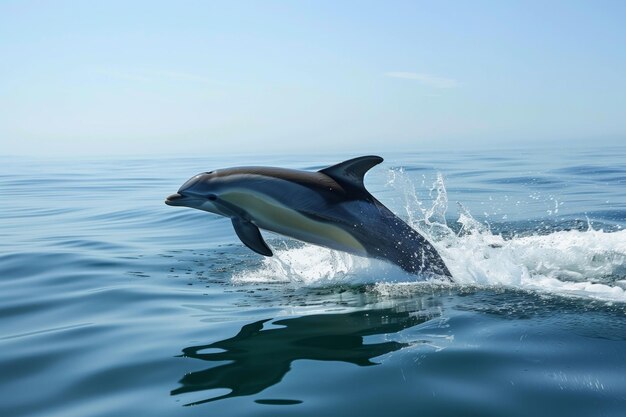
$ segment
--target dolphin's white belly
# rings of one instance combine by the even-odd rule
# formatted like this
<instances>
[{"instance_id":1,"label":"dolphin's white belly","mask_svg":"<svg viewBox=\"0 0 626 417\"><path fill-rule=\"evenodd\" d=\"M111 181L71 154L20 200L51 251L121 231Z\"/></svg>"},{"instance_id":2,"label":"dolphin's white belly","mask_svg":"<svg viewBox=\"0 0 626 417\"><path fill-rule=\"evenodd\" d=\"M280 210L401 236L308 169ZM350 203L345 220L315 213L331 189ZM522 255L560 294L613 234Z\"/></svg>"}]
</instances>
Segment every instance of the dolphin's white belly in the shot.
<instances>
[{"instance_id":1,"label":"dolphin's white belly","mask_svg":"<svg viewBox=\"0 0 626 417\"><path fill-rule=\"evenodd\" d=\"M244 210L248 213L252 220L258 227L307 242L364 256L367 254L365 248L349 233L340 227L326 222L314 220L266 195L247 190L235 190L221 193L219 198Z\"/></svg>"}]
</instances>

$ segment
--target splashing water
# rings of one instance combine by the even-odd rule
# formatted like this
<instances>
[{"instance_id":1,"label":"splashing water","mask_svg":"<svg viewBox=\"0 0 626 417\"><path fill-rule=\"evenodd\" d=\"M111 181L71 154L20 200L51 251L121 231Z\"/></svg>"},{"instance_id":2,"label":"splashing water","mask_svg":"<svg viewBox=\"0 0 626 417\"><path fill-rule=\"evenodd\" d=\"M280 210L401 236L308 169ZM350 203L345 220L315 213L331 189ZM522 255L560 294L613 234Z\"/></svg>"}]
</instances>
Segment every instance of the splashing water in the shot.
<instances>
[{"instance_id":1,"label":"splashing water","mask_svg":"<svg viewBox=\"0 0 626 417\"><path fill-rule=\"evenodd\" d=\"M402 195L406 222L432 242L452 273L455 285L486 287L496 286L570 296L585 297L626 303L626 230L607 232L590 227L586 230L557 231L544 235L516 236L509 238L493 233L488 226L478 221L460 204L456 232L446 222L448 199L443 176L438 174L429 191L430 205L420 198L414 183L402 169L389 171L387 184L393 191ZM363 258L307 244L277 250L273 258L264 258L257 269L241 271L233 275L233 282L290 282L308 285L325 285L339 283L374 283L376 290L386 294L393 293L392 284L429 285L423 282L416 282L415 277L390 264L376 260Z\"/></svg>"},{"instance_id":2,"label":"splashing water","mask_svg":"<svg viewBox=\"0 0 626 417\"><path fill-rule=\"evenodd\" d=\"M273 257L263 258L261 266L255 270L246 270L236 273L232 279L234 283L255 282L300 282L306 284L345 282L357 274L368 269L372 260L329 249L308 244L303 244L299 246L276 250Z\"/></svg>"}]
</instances>

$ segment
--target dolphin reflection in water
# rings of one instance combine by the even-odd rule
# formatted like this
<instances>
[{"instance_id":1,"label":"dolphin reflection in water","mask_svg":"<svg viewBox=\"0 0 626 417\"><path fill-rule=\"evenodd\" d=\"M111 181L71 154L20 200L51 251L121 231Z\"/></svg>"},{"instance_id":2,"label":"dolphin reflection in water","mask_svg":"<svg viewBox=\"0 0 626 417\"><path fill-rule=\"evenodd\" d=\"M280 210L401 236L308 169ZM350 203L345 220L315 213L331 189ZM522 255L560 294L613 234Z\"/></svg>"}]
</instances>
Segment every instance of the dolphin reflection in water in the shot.
<instances>
[{"instance_id":1,"label":"dolphin reflection in water","mask_svg":"<svg viewBox=\"0 0 626 417\"><path fill-rule=\"evenodd\" d=\"M363 337L374 335L392 334L427 321L433 318L432 314L417 315L413 312L400 311L391 308L387 309L360 311L341 314L319 314L273 321L271 325L282 326L263 329L264 324L272 319L262 320L245 325L234 337L208 344L184 348L182 356L212 362L231 362L186 374L180 381L181 386L170 392L174 395L217 389L230 389L229 393L186 404L195 405L234 397L254 395L280 382L291 367L292 362L298 360L339 361L364 366L376 365L373 358L404 348L410 344L393 341L365 344ZM224 350L219 352L205 352L212 349Z\"/></svg>"}]
</instances>

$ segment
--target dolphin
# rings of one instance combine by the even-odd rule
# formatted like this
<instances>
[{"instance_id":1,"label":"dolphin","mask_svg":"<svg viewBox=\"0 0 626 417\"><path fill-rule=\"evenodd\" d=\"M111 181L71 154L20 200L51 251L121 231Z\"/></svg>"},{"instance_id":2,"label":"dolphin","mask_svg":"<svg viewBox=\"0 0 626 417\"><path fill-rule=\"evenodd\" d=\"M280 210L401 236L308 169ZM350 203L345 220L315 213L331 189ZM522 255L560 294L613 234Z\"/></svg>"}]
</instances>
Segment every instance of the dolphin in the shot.
<instances>
[{"instance_id":1,"label":"dolphin","mask_svg":"<svg viewBox=\"0 0 626 417\"><path fill-rule=\"evenodd\" d=\"M302 241L364 257L376 258L396 264L406 271L421 277L441 276L451 278L451 273L431 243L392 212L367 191L364 185L364 176L370 169L384 160L378 156L362 156L313 172L271 167L241 167L221 169L197 174L182 185L176 194L170 195L164 202L171 206L184 206L213 213L230 218L236 233L242 242L252 250L264 256L272 256L272 251L263 239L259 229L263 229Z\"/></svg>"}]
</instances>

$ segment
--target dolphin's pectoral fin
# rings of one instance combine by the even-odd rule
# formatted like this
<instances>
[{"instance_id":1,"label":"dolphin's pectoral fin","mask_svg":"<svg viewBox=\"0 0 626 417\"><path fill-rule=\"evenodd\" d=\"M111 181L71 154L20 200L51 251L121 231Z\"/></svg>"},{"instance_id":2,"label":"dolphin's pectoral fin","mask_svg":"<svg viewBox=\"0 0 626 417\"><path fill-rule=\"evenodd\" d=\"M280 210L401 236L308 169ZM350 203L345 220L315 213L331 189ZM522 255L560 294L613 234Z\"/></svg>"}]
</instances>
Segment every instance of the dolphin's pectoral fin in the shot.
<instances>
[{"instance_id":1,"label":"dolphin's pectoral fin","mask_svg":"<svg viewBox=\"0 0 626 417\"><path fill-rule=\"evenodd\" d=\"M382 162L383 158L376 156L362 156L339 163L318 171L332 178L340 184L352 188L357 188L365 190L363 181L365 173L374 166Z\"/></svg>"},{"instance_id":2,"label":"dolphin's pectoral fin","mask_svg":"<svg viewBox=\"0 0 626 417\"><path fill-rule=\"evenodd\" d=\"M252 223L243 219L237 217L233 217L232 221L236 234L244 244L252 250L260 254L268 257L273 255L272 251L265 242L258 227Z\"/></svg>"}]
</instances>

